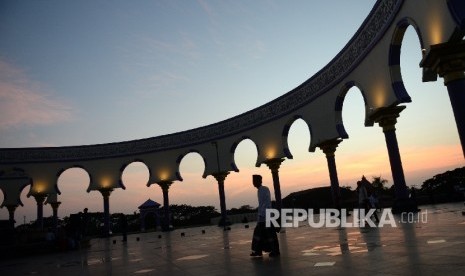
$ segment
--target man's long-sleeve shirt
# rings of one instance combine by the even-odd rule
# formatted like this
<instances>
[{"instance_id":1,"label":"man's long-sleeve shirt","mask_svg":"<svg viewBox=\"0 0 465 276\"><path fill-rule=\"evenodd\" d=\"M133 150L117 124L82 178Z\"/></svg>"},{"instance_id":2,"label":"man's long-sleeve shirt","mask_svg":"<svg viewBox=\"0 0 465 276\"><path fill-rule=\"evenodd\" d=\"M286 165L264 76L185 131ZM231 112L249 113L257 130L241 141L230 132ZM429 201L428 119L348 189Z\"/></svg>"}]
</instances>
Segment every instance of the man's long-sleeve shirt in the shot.
<instances>
[{"instance_id":1,"label":"man's long-sleeve shirt","mask_svg":"<svg viewBox=\"0 0 465 276\"><path fill-rule=\"evenodd\" d=\"M270 209L271 207L271 199L270 190L265 186L260 186L258 189L257 193L259 206L258 207L258 222L265 222L266 214L266 209Z\"/></svg>"}]
</instances>

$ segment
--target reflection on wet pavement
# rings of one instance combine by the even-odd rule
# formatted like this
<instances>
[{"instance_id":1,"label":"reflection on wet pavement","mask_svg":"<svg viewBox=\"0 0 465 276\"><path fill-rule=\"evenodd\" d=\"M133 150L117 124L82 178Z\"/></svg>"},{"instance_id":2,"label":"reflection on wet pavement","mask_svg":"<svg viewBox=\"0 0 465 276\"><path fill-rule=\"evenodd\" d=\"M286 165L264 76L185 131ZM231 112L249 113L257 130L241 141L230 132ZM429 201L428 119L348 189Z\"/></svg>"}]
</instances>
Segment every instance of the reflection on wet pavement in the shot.
<instances>
[{"instance_id":1,"label":"reflection on wet pavement","mask_svg":"<svg viewBox=\"0 0 465 276\"><path fill-rule=\"evenodd\" d=\"M463 203L434 206L434 210L428 210L428 219L426 223L399 224L395 227L371 228L314 228L307 226L287 229L286 233L278 233L281 255L277 258L269 257L267 253L257 260L249 258L253 228L246 228L241 224L232 225L231 230L226 232L215 226L177 230L164 233L156 232L128 235L128 241L125 245L117 238L91 240L91 248L65 252L59 252L52 254L0 260L0 275L11 275L35 274L42 275L115 275L141 274L152 275L233 275L316 274L320 275L371 274L407 275L418 274L438 274L465 275L465 263L463 259L465 251L465 218L462 214ZM181 232L186 234L181 238Z\"/></svg>"}]
</instances>

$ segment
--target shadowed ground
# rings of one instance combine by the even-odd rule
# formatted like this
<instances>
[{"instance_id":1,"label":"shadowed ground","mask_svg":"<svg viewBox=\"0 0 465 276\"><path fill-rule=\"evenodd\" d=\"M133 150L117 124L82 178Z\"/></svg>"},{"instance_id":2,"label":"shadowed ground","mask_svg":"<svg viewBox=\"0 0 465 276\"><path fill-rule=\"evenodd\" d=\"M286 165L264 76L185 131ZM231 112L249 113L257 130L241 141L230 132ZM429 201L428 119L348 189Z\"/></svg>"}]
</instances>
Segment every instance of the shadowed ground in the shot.
<instances>
[{"instance_id":1,"label":"shadowed ground","mask_svg":"<svg viewBox=\"0 0 465 276\"><path fill-rule=\"evenodd\" d=\"M285 233L279 233L281 256L277 258L269 258L266 253L262 258L249 258L252 233L255 224L251 223L249 228L245 228L243 224L235 224L230 231L223 232L221 228L214 226L176 230L169 233L150 233L129 235L127 244L121 243L121 237L91 240L91 248L76 251L4 260L0 260L0 275L7 275L142 275L307 275L311 274L324 275L465 275L465 216L461 215L465 209L463 203L422 206L421 212L428 221L409 223L397 223L397 228L386 226L382 228L312 228L307 225L297 228L288 228ZM402 217L396 216L396 222Z\"/></svg>"}]
</instances>

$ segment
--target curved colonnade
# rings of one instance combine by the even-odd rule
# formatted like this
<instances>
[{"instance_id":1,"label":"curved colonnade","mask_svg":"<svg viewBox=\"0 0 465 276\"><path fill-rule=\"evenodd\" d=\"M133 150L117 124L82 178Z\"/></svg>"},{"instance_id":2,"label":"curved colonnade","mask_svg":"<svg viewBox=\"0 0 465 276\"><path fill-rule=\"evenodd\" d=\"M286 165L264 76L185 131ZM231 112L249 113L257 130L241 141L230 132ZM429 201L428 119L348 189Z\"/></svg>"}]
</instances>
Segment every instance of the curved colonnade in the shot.
<instances>
[{"instance_id":1,"label":"curved colonnade","mask_svg":"<svg viewBox=\"0 0 465 276\"><path fill-rule=\"evenodd\" d=\"M175 181L182 181L179 171L180 162L188 153L197 152L203 159L205 166L203 177L211 175L218 181L221 211L224 223L226 219L224 183L228 174L233 171L238 172L234 159L234 153L238 144L245 139L250 139L256 144L258 155L256 166L266 164L271 170L278 209L281 201L279 177L279 165L287 158L293 158L286 143L290 127L295 120L301 119L307 123L312 137L309 151L313 152L318 147L326 154L331 183L334 205L339 208L339 188L335 158L336 146L344 139L348 138L342 119L342 108L345 96L349 89L356 85L362 93L365 105L365 126L373 126L376 122L383 128L396 192L396 205L393 209L404 210L409 208L405 201L408 197L395 130L395 125L400 113L411 99L403 84L400 72L400 50L405 30L412 25L419 38L423 53L423 81L436 81L438 75L443 78L448 89L463 149L465 137L465 113L459 106L465 105L465 45L463 39L465 31L465 4L458 0L425 0L420 3L412 0L379 0L354 36L339 53L321 70L296 88L269 103L232 118L210 125L177 133L150 138L116 143L80 146L40 148L0 148L0 188L5 196L1 207L7 207L10 213L10 220L14 221L14 211L21 204L20 197L21 191L30 184L29 196L33 196L37 202L38 222L42 222L42 206L45 200L52 205L55 217L59 205L57 180L65 170L75 167L83 168L88 174L91 181L86 191L99 190L104 198L105 225L109 230L109 196L114 189L125 188L121 180L124 169L133 162L143 162L149 170L148 186L157 183L163 190L165 212L169 212L169 187Z\"/></svg>"}]
</instances>

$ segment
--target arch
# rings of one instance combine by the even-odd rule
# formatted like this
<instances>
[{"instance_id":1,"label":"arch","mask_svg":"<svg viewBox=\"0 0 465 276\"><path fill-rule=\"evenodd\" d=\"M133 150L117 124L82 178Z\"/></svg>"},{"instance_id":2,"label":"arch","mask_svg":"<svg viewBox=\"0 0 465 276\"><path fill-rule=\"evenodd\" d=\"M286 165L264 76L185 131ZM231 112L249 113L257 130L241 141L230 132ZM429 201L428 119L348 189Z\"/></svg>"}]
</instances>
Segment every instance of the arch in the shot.
<instances>
[{"instance_id":1,"label":"arch","mask_svg":"<svg viewBox=\"0 0 465 276\"><path fill-rule=\"evenodd\" d=\"M21 199L21 195L26 187L31 185L30 182L30 180L26 180L28 181L25 181L17 187L17 190L18 194L15 194L15 192L6 190L5 188L5 190L0 187L0 191L2 192L3 198L1 201L0 208L2 208L7 205L5 205L5 203L7 200L8 199L16 197L17 202L17 205L24 206L24 205Z\"/></svg>"},{"instance_id":2,"label":"arch","mask_svg":"<svg viewBox=\"0 0 465 276\"><path fill-rule=\"evenodd\" d=\"M258 146L250 137L246 136L242 136L242 137L233 143L231 147L231 152L233 156L233 161L231 165L235 172L239 172L239 169L236 163L236 158L235 154L237 149L239 145L240 144L247 140L251 141L255 146L256 151L257 155L255 163L255 166L259 167L258 166L258 155L260 151Z\"/></svg>"},{"instance_id":3,"label":"arch","mask_svg":"<svg viewBox=\"0 0 465 276\"><path fill-rule=\"evenodd\" d=\"M148 175L147 180L145 184L145 186L149 186L149 182L151 174L151 170L150 169L143 160L139 159L134 159L133 161L123 164L120 169L119 186L125 190L126 190L126 185L123 183L125 182L123 179L127 168L134 165L142 164L148 172Z\"/></svg>"},{"instance_id":4,"label":"arch","mask_svg":"<svg viewBox=\"0 0 465 276\"><path fill-rule=\"evenodd\" d=\"M289 143L288 139L290 130L292 126L297 122L295 121L302 120L307 125L309 132L310 136L309 138L311 139L312 132L311 125L300 115L295 115L285 124L282 132L283 142L283 147L285 154L288 159L293 159L293 156L289 148ZM308 149L310 152L310 139L309 142L309 149Z\"/></svg>"},{"instance_id":5,"label":"arch","mask_svg":"<svg viewBox=\"0 0 465 276\"><path fill-rule=\"evenodd\" d=\"M365 126L371 126L375 123L369 119L370 108L367 103L366 93L365 93L360 84L354 81L349 81L344 84L341 88L340 92L337 97L335 102L336 122L336 128L338 133L340 137L348 140L349 136L345 129L343 120L342 115L342 111L345 98L349 90L353 87L357 87L361 94L363 98L365 109L365 123L364 121Z\"/></svg>"},{"instance_id":6,"label":"arch","mask_svg":"<svg viewBox=\"0 0 465 276\"><path fill-rule=\"evenodd\" d=\"M431 153L437 149L440 153L436 154L426 155L421 158L415 159L411 156L402 156L402 162L405 170L408 171L420 161L426 166L429 164L442 163L445 167L446 161L439 161L441 156L452 155L446 152L452 149L443 148L439 151L440 144L455 144L458 139L456 129L450 127L447 123L455 120L449 97L442 95L438 92L445 88L441 82L422 82L422 72L418 66L418 60L422 59L422 54L417 50L420 46L417 36L413 28L407 28L403 38L400 64L404 85L412 98L413 102L407 105L396 125L396 129L408 129L411 131L398 131L397 138L403 143L402 148L407 147L415 147L417 152L425 152L419 148L424 147L429 144L427 152ZM431 159L430 156L436 156Z\"/></svg>"},{"instance_id":7,"label":"arch","mask_svg":"<svg viewBox=\"0 0 465 276\"><path fill-rule=\"evenodd\" d=\"M28 185L29 186L31 185L28 183L26 183L24 184L19 188L19 191L20 195L21 195ZM22 206L24 206L24 205L22 201L20 196L19 199L18 204ZM6 199L6 194L5 197Z\"/></svg>"},{"instance_id":8,"label":"arch","mask_svg":"<svg viewBox=\"0 0 465 276\"><path fill-rule=\"evenodd\" d=\"M204 167L202 175L203 179L207 177L206 172L207 163L205 159L200 153L200 152L194 149L190 149L190 150L183 154L179 155L177 159L176 160L177 165L176 172L175 172L177 180L182 181L183 181L182 175L181 175L180 171L180 167L183 160L189 155L195 155L200 157L203 162Z\"/></svg>"},{"instance_id":9,"label":"arch","mask_svg":"<svg viewBox=\"0 0 465 276\"><path fill-rule=\"evenodd\" d=\"M4 182L5 183L0 183L0 189L3 195L3 199L0 203L0 208L4 206L6 201L15 202L15 200L17 205L25 206L21 200L21 194L26 187L32 184L32 180L30 177L23 169L15 167L11 167L13 168L5 169L0 171L0 178L9 182L8 184ZM17 185L20 186L13 187Z\"/></svg>"},{"instance_id":10,"label":"arch","mask_svg":"<svg viewBox=\"0 0 465 276\"><path fill-rule=\"evenodd\" d=\"M73 165L68 167L60 169L57 173L56 178L55 185L55 189L57 193L57 194L61 195L61 192L58 185L59 180L63 173L71 169L80 169L86 173L89 178L89 182L88 187L86 190L89 194L90 190L90 188L93 182L92 180L92 176L86 168L80 165Z\"/></svg>"},{"instance_id":11,"label":"arch","mask_svg":"<svg viewBox=\"0 0 465 276\"><path fill-rule=\"evenodd\" d=\"M99 160L159 152L191 147L197 145L235 136L289 115L297 109L311 104L319 97L330 92L336 87L360 65L376 47L385 47L385 39L397 17L405 6L403 0L395 0L391 1L376 1L372 9L357 31L343 48L331 61L315 74L294 89L271 101L261 106L239 115L213 124L193 129L165 135L143 139L114 143L95 145L25 149L0 149L1 162L21 163L48 162L74 162L82 160ZM449 0L449 9L453 14L455 21L461 24L463 17L462 6L458 0ZM399 102L406 102L409 98L393 77L393 86L397 87ZM392 55L388 55L390 60L395 60L396 43L392 43ZM444 33L450 32L458 26L444 25ZM418 15L415 10L411 11L406 8L405 12L411 12L414 16ZM402 20L399 24L401 30L405 25ZM28 154L32 149L35 154ZM419 10L419 17L423 16Z\"/></svg>"},{"instance_id":12,"label":"arch","mask_svg":"<svg viewBox=\"0 0 465 276\"><path fill-rule=\"evenodd\" d=\"M30 188L30 185L26 185L21 190L19 194L19 198L20 206L23 208L16 208L15 213L16 226L25 223L23 222L29 223L35 220L36 220L37 210L37 205L34 199L29 194L30 190L29 192L27 188L29 186Z\"/></svg>"},{"instance_id":13,"label":"arch","mask_svg":"<svg viewBox=\"0 0 465 276\"><path fill-rule=\"evenodd\" d=\"M395 27L389 48L389 52L388 61L390 71L391 81L392 88L396 96L398 103L406 103L412 101L410 96L405 88L401 73L400 62L401 48L404 35L408 27L412 26L415 30L420 42L420 50L424 49L424 45L422 37L421 32L417 24L413 19L408 17L405 17L398 21ZM423 78L434 78L435 81L438 74L427 71L429 69L423 69Z\"/></svg>"},{"instance_id":14,"label":"arch","mask_svg":"<svg viewBox=\"0 0 465 276\"><path fill-rule=\"evenodd\" d=\"M20 198L23 191L27 186L32 186L32 178L21 168L16 167L12 167L0 171L0 178L6 182L0 182L0 189L4 195L3 199L0 203L0 207L6 206L8 204L19 205L24 206ZM31 188L27 194L28 198Z\"/></svg>"},{"instance_id":15,"label":"arch","mask_svg":"<svg viewBox=\"0 0 465 276\"><path fill-rule=\"evenodd\" d=\"M400 58L401 46L406 30L411 24L416 31L422 48L424 47L421 32L415 21L408 17L395 21L398 16L410 11L421 22L428 15L406 9L399 13L404 1L377 1L374 8L357 32L344 48L324 67L309 79L291 91L272 101L238 116L206 126L186 131L144 139L106 144L69 147L57 147L26 149L0 149L0 165L19 164L31 168L32 164L48 164L52 167L63 162L84 162L84 164L102 164L111 159L115 168L105 167L112 175L112 180L117 179L120 162L119 158L126 160L132 156L146 156L149 160L153 157L155 165L157 157L167 158L166 163L174 167L173 160L179 152L190 148L220 140L230 142L244 133L251 135L261 132L256 138L255 147L261 159L266 146L263 136L267 137L271 132L263 132L268 123L273 123L273 142L281 143L288 152L280 152L281 155L292 157L287 144L287 139L277 142L279 138L287 137L290 128L298 115L294 115L300 109L311 108L319 103L314 100L323 95L328 95L325 99L335 100L334 107L336 122L322 116L311 118L316 136L321 139L338 137L349 138L343 123L342 112L343 104L349 89L357 84L353 81L342 83L347 78L359 73L356 69L365 59L369 60L371 51L376 48L377 52L373 56L378 57L378 49L385 61L379 64L385 69L385 62L388 61L390 73L382 75L388 84L383 86L388 93L395 92L395 97L389 104L396 104L412 101L403 84L400 68ZM455 0L448 0L447 4L456 22L462 27L461 31L463 34L463 1ZM365 126L375 124L368 118L369 112L364 90L359 87L365 103ZM233 154L244 139L252 139L244 136L230 147ZM436 78L436 75L424 69L423 79ZM89 166L90 171L94 174L96 183L100 167L93 168ZM296 116L281 129L281 120L287 120L288 116ZM441 28L447 34L453 26L446 24ZM235 171L239 172L233 155L231 166ZM65 170L61 170L57 175L55 187L58 192L58 179ZM329 127L320 130L316 121L321 119L320 125L329 125ZM170 178L182 180L178 169L174 178L170 173ZM337 93L339 85L342 85L341 92L335 99L333 92ZM181 154L177 160L178 166L185 156ZM87 170L90 182L88 192L93 181L91 175ZM51 181L56 169L50 169ZM424 38L428 38L426 30L422 29ZM386 35L393 29L392 38ZM121 174L127 165L121 166ZM448 42L443 39L434 42ZM258 167L264 161L256 162ZM40 182L36 181L36 189ZM119 184L124 189L124 183ZM427 28L422 24L421 28ZM309 151L314 150L315 145ZM116 181L111 183L117 185ZM42 169L42 165L37 170Z\"/></svg>"}]
</instances>

